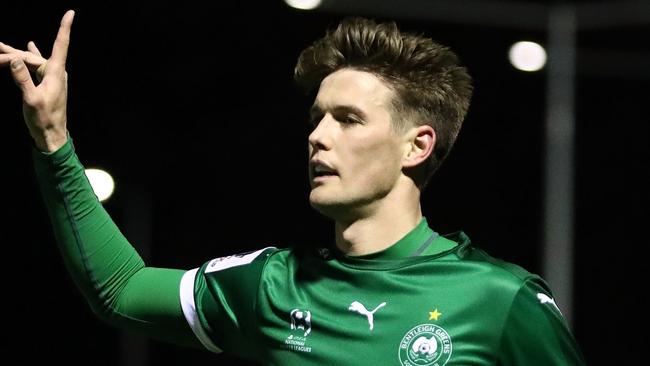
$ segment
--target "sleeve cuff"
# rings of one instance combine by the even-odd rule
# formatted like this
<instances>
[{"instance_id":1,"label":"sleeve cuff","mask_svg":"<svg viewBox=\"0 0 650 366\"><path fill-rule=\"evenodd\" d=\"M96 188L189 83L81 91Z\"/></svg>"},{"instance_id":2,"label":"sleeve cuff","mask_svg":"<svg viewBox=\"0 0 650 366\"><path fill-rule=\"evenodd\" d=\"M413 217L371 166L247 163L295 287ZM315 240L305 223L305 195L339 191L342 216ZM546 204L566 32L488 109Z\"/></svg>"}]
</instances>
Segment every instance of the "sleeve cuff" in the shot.
<instances>
[{"instance_id":1,"label":"sleeve cuff","mask_svg":"<svg viewBox=\"0 0 650 366\"><path fill-rule=\"evenodd\" d=\"M53 152L45 152L40 150L33 144L33 154L36 159L45 162L49 162L56 165L63 162L73 155L75 151L72 139L69 133L67 135L67 140L64 145L59 148Z\"/></svg>"}]
</instances>

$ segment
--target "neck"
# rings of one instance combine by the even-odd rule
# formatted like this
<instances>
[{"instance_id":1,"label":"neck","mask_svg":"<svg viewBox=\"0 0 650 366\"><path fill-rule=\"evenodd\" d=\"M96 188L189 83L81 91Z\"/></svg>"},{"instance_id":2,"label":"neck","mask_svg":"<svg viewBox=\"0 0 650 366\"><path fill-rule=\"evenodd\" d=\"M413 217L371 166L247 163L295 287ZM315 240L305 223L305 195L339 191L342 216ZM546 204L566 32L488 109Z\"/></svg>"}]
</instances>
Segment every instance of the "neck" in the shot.
<instances>
[{"instance_id":1,"label":"neck","mask_svg":"<svg viewBox=\"0 0 650 366\"><path fill-rule=\"evenodd\" d=\"M345 254L355 256L370 254L386 249L398 241L418 225L422 218L421 208L419 202L420 196L419 189L411 189L411 187L401 189L397 188L380 200L373 203L371 207L366 207L362 210L366 213L351 220L337 220L335 225L336 245Z\"/></svg>"}]
</instances>

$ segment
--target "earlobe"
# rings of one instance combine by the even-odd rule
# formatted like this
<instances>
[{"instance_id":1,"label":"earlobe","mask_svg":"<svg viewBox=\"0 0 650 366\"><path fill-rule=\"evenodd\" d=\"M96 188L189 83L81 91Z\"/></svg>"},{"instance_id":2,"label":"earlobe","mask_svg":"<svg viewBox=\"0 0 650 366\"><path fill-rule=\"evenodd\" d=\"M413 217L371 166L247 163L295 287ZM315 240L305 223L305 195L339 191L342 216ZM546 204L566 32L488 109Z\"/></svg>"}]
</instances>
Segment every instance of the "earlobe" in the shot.
<instances>
[{"instance_id":1,"label":"earlobe","mask_svg":"<svg viewBox=\"0 0 650 366\"><path fill-rule=\"evenodd\" d=\"M435 132L431 126L427 125L422 125L414 128L409 135L407 150L405 156L403 163L403 167L407 168L411 168L416 166L427 160L432 153L435 146L436 138Z\"/></svg>"}]
</instances>

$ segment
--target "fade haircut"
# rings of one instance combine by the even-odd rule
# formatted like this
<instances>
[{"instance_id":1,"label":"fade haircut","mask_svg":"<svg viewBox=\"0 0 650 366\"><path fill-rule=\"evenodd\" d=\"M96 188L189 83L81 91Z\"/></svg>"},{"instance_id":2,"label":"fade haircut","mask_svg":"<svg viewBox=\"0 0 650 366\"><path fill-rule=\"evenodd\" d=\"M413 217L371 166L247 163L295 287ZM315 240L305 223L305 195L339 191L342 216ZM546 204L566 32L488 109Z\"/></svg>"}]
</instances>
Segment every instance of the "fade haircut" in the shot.
<instances>
[{"instance_id":1,"label":"fade haircut","mask_svg":"<svg viewBox=\"0 0 650 366\"><path fill-rule=\"evenodd\" d=\"M391 102L391 122L394 129L402 132L410 127L427 124L433 128L437 135L434 150L427 162L413 172L412 176L418 186L424 187L433 173L438 169L452 148L467 112L472 94L472 80L466 68L460 65L457 55L447 47L421 35L401 32L394 22L378 23L372 20L358 17L344 18L336 29L327 31L325 35L303 50L298 59L294 72L294 81L306 92L313 91L327 75L344 68L348 68L371 73L383 80L396 96Z\"/></svg>"}]
</instances>

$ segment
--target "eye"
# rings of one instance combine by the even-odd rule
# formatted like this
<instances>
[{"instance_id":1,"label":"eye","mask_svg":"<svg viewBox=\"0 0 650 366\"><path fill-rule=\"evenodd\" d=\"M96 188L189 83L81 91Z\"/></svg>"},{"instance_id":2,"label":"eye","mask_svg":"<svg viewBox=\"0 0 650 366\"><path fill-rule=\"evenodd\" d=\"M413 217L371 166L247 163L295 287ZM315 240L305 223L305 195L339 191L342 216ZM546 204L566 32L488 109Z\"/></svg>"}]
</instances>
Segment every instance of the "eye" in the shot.
<instances>
[{"instance_id":1,"label":"eye","mask_svg":"<svg viewBox=\"0 0 650 366\"><path fill-rule=\"evenodd\" d=\"M348 125L357 124L362 123L360 118L354 114L346 113L343 113L339 114L333 115L338 122Z\"/></svg>"},{"instance_id":2,"label":"eye","mask_svg":"<svg viewBox=\"0 0 650 366\"><path fill-rule=\"evenodd\" d=\"M361 121L357 116L350 114L349 114L345 116L344 121L351 124L361 123Z\"/></svg>"}]
</instances>

